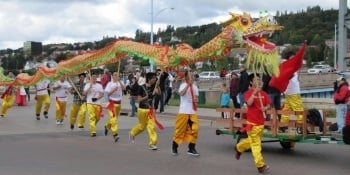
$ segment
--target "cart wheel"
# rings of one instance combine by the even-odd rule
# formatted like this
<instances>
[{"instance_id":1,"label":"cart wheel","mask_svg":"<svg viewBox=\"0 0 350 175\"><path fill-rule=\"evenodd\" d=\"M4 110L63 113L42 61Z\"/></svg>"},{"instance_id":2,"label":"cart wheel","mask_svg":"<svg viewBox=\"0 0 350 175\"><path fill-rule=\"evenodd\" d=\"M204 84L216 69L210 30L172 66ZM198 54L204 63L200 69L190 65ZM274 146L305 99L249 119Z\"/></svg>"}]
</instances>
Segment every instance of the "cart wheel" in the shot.
<instances>
[{"instance_id":1,"label":"cart wheel","mask_svg":"<svg viewBox=\"0 0 350 175\"><path fill-rule=\"evenodd\" d=\"M281 145L283 149L290 149L295 147L295 142L287 141L280 141L280 145Z\"/></svg>"}]
</instances>

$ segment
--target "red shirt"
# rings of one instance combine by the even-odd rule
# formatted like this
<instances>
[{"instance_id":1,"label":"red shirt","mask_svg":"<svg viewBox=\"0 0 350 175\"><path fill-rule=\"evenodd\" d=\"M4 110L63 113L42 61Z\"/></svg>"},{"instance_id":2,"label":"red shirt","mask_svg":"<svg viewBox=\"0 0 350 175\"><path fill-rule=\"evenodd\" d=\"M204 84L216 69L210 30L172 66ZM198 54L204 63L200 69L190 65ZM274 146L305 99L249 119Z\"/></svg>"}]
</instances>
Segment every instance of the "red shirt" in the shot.
<instances>
[{"instance_id":1,"label":"red shirt","mask_svg":"<svg viewBox=\"0 0 350 175\"><path fill-rule=\"evenodd\" d=\"M271 103L271 101L267 93L263 91L260 91L259 93L255 95L253 103L249 106L248 105L247 114L247 121L251 123L253 123L257 125L264 125L264 121L265 121L263 113L261 109L263 107L261 106L265 106ZM249 89L245 94L244 96L244 100L247 101L248 101L254 90L253 89ZM261 104L258 94L260 93L261 100L263 105L262 105Z\"/></svg>"}]
</instances>

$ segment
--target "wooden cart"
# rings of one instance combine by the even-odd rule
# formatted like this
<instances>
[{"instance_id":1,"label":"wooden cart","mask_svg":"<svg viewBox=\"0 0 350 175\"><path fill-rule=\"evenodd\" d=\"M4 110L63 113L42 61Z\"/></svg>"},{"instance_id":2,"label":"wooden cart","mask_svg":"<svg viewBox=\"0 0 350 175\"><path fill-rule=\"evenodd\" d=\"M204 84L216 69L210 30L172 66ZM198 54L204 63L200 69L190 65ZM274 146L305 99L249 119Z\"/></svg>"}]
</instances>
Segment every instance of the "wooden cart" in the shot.
<instances>
[{"instance_id":1,"label":"wooden cart","mask_svg":"<svg viewBox=\"0 0 350 175\"><path fill-rule=\"evenodd\" d=\"M322 112L323 126L322 132L315 130L319 127L307 123L307 115L309 115L309 111L303 111L299 112L278 110L271 109L266 112L266 115L270 115L270 120L265 122L265 130L264 130L262 142L279 142L281 146L285 149L290 149L294 147L296 142L309 143L313 143L317 144L322 143L330 143L341 144L344 142L342 140L334 138L327 130L331 122L327 122L327 113ZM215 121L218 123L222 123L226 125L224 128L217 129L216 132L217 135L231 135L238 141L244 137L242 134L237 133L242 126L247 121L244 119L238 119L234 117L234 113L240 113L240 116L244 116L246 112L246 109L222 108L217 108L216 111L219 112L224 112L229 114L229 118L226 119L220 118ZM278 119L278 115L282 115L282 114L291 116L289 123L281 123ZM293 116L299 115L303 115L303 124L297 124L297 123ZM281 127L288 127L287 132L280 132L279 129ZM298 127L302 128L302 133L298 133L296 129Z\"/></svg>"}]
</instances>

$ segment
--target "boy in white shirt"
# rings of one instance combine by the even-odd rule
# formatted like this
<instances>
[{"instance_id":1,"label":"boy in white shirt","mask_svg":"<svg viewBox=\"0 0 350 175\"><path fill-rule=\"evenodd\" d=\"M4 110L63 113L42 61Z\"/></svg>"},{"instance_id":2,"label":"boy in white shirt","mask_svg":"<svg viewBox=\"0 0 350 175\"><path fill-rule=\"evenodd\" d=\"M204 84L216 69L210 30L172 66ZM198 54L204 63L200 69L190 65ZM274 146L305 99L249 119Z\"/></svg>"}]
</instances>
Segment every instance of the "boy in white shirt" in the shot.
<instances>
[{"instance_id":1,"label":"boy in white shirt","mask_svg":"<svg viewBox=\"0 0 350 175\"><path fill-rule=\"evenodd\" d=\"M57 126L58 125L63 124L63 121L66 114L66 104L68 100L68 95L70 91L72 86L70 84L66 79L66 77L62 77L57 81L55 82L53 86L53 90L55 90L56 108L56 117L55 117Z\"/></svg>"},{"instance_id":2,"label":"boy in white shirt","mask_svg":"<svg viewBox=\"0 0 350 175\"><path fill-rule=\"evenodd\" d=\"M48 91L50 83L50 80L46 79L44 79L36 84L35 86L36 90L36 97L35 95L36 103L35 109L36 115L36 119L39 120L40 120L40 115L42 107L43 103L44 105L44 111L43 113L45 118L47 119L48 117L48 111L50 107L51 102L50 97Z\"/></svg>"},{"instance_id":3,"label":"boy in white shirt","mask_svg":"<svg viewBox=\"0 0 350 175\"><path fill-rule=\"evenodd\" d=\"M87 110L89 118L90 133L91 137L96 137L96 125L100 119L102 113L101 98L103 98L103 88L101 84L97 83L97 76L96 74L92 74L90 80L90 82L85 85L83 95L87 96L86 97L87 105Z\"/></svg>"},{"instance_id":4,"label":"boy in white shirt","mask_svg":"<svg viewBox=\"0 0 350 175\"><path fill-rule=\"evenodd\" d=\"M196 151L195 146L197 141L199 128L198 117L196 113L197 107L198 97L199 93L198 88L194 83L193 85L192 77L192 73L186 70L184 74L185 79L179 87L180 101L179 113L177 114L175 123L173 140L172 147L172 154L177 156L178 152L178 145L185 141L189 143L188 147L189 149L187 154L194 156L199 156L200 154Z\"/></svg>"},{"instance_id":5,"label":"boy in white shirt","mask_svg":"<svg viewBox=\"0 0 350 175\"><path fill-rule=\"evenodd\" d=\"M119 78L119 73L117 72L113 72L112 77L112 81L108 82L105 89L105 93L107 93L108 97L108 103L107 107L109 115L109 118L106 123L104 128L105 128L104 132L105 136L108 134L108 130L111 130L115 142L119 141L118 130L118 120L119 114L121 107L121 103L123 92L124 89L125 91L125 86Z\"/></svg>"}]
</instances>

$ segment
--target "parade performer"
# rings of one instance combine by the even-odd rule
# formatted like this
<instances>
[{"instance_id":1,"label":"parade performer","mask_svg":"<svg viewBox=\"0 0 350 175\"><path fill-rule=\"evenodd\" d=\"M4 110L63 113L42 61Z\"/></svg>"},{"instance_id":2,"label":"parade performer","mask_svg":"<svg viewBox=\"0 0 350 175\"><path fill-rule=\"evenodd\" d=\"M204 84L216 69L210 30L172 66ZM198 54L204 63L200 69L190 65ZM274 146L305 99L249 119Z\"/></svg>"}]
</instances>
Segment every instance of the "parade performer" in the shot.
<instances>
[{"instance_id":1,"label":"parade performer","mask_svg":"<svg viewBox=\"0 0 350 175\"><path fill-rule=\"evenodd\" d=\"M121 103L123 92L124 89L125 91L125 86L119 78L119 73L117 72L113 72L112 77L112 81L108 82L105 89L105 93L107 94L108 98L108 102L107 107L109 115L109 117L104 127L105 129L103 134L107 135L109 130L111 130L114 140L116 143L119 139L118 132L118 120L121 107Z\"/></svg>"},{"instance_id":2,"label":"parade performer","mask_svg":"<svg viewBox=\"0 0 350 175\"><path fill-rule=\"evenodd\" d=\"M86 97L82 95L85 84L85 82L84 81L86 76L85 73L81 73L80 75L79 73L79 81L73 84L72 88L73 87L71 92L73 93L73 103L71 107L70 114L70 127L73 131L74 127L74 126L77 120L77 115L78 117L78 128L84 128L85 121L86 107Z\"/></svg>"},{"instance_id":3,"label":"parade performer","mask_svg":"<svg viewBox=\"0 0 350 175\"><path fill-rule=\"evenodd\" d=\"M26 106L27 104L27 94L25 88L22 86L21 86L17 88L16 93L16 104L19 106Z\"/></svg>"},{"instance_id":4,"label":"parade performer","mask_svg":"<svg viewBox=\"0 0 350 175\"><path fill-rule=\"evenodd\" d=\"M36 103L35 109L36 115L36 119L39 120L40 120L40 115L42 107L43 103L44 105L44 110L43 114L46 119L48 118L48 113L50 106L51 102L50 97L48 93L48 89L50 88L50 80L44 79L43 80L38 82L35 86L36 90L36 97L35 95Z\"/></svg>"},{"instance_id":5,"label":"parade performer","mask_svg":"<svg viewBox=\"0 0 350 175\"><path fill-rule=\"evenodd\" d=\"M261 151L262 151L261 145L261 141L264 127L264 113L270 106L271 101L267 93L261 90L261 86L262 84L261 79L257 76L253 74L249 76L251 88L245 93L244 98L247 105L247 122L245 127L241 129L241 132L247 132L248 138L241 141L234 147L236 152L235 157L238 161L242 153L249 149L251 149L252 154L254 159L255 165L257 168L259 173L263 173L269 171L269 166L265 164Z\"/></svg>"},{"instance_id":6,"label":"parade performer","mask_svg":"<svg viewBox=\"0 0 350 175\"><path fill-rule=\"evenodd\" d=\"M303 60L306 47L306 40L296 53L292 51L287 52L285 55L285 61L280 64L279 69L281 70L279 76L273 76L269 82L269 86L275 88L281 92L284 92L285 96L284 104L282 110L304 111L302 100L300 93L300 84L298 75L297 71L301 68ZM297 115L297 131L300 135L302 132L301 126L303 122L303 115ZM281 123L285 123L289 122L289 115L281 115ZM280 127L280 132L286 132L287 127Z\"/></svg>"},{"instance_id":7,"label":"parade performer","mask_svg":"<svg viewBox=\"0 0 350 175\"><path fill-rule=\"evenodd\" d=\"M143 132L147 127L147 131L149 136L149 149L152 150L157 150L157 146L156 146L158 139L156 128L155 126L157 121L156 121L154 108L153 107L153 98L155 94L159 94L160 92L158 81L156 83L156 74L151 72L150 72L146 74L146 83L138 88L138 95L139 107L137 111L139 123L132 127L131 131L130 131L129 135L131 142L134 142L134 137Z\"/></svg>"},{"instance_id":8,"label":"parade performer","mask_svg":"<svg viewBox=\"0 0 350 175\"><path fill-rule=\"evenodd\" d=\"M90 134L91 137L96 137L96 126L98 122L102 116L102 108L101 103L103 96L103 88L101 84L97 83L97 76L96 74L92 74L90 78L90 82L85 85L83 95L86 95L87 106L87 110L89 118Z\"/></svg>"},{"instance_id":9,"label":"parade performer","mask_svg":"<svg viewBox=\"0 0 350 175\"><path fill-rule=\"evenodd\" d=\"M187 154L194 156L198 156L200 155L195 148L198 136L199 125L198 118L196 113L197 109L198 96L199 94L198 87L193 83L192 78L192 72L186 71L184 73L184 80L181 84L178 91L180 95L180 103L179 112L176 117L172 146L172 154L177 156L178 152L178 145L185 141L189 143L188 146L189 150L188 150Z\"/></svg>"},{"instance_id":10,"label":"parade performer","mask_svg":"<svg viewBox=\"0 0 350 175\"><path fill-rule=\"evenodd\" d=\"M67 82L66 77L62 77L57 81L55 82L53 86L53 90L55 90L56 108L56 117L55 115L56 123L57 125L62 124L63 124L64 117L66 117L66 106L68 99L68 95L72 87L68 81Z\"/></svg>"},{"instance_id":11,"label":"parade performer","mask_svg":"<svg viewBox=\"0 0 350 175\"><path fill-rule=\"evenodd\" d=\"M2 101L2 108L0 114L1 117L5 117L5 116L7 113L8 109L12 107L14 103L15 99L15 91L14 87L10 85L11 86L7 86L5 91L2 95L1 97Z\"/></svg>"}]
</instances>

